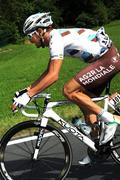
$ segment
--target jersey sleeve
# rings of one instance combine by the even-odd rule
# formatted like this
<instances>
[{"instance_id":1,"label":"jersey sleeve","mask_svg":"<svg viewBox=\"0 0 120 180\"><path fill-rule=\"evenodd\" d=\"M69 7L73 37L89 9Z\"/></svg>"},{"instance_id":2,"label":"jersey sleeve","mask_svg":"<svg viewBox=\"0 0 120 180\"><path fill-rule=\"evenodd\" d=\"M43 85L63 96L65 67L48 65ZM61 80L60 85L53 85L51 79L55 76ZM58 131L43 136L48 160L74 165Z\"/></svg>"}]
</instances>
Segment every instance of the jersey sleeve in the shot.
<instances>
[{"instance_id":1,"label":"jersey sleeve","mask_svg":"<svg viewBox=\"0 0 120 180\"><path fill-rule=\"evenodd\" d=\"M64 57L64 46L63 41L61 35L57 32L53 32L51 36L49 47L50 51L50 59L52 60L57 59L61 59L61 61Z\"/></svg>"}]
</instances>

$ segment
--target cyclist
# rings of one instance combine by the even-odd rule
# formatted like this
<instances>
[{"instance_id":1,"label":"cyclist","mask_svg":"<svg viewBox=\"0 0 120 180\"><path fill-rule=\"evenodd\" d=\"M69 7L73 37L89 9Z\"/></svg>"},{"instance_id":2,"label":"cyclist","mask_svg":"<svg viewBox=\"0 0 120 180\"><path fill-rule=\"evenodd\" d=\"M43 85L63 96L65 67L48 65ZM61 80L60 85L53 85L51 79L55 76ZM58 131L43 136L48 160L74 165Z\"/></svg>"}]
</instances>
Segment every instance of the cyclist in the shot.
<instances>
[{"instance_id":1,"label":"cyclist","mask_svg":"<svg viewBox=\"0 0 120 180\"><path fill-rule=\"evenodd\" d=\"M104 137L100 138L100 144L104 144L108 142L113 138L117 125L120 124L120 121L114 118L112 114L105 111L99 106L90 99L94 95L99 96L104 89L108 81L116 75L120 70L120 56L116 48L113 44L109 37L105 32L104 27L102 27L96 31L90 29L80 28L55 29L51 16L49 12L41 13L39 12L28 17L25 22L23 28L24 33L28 36L31 42L35 44L37 48L43 47L49 47L50 57L47 69L43 72L41 76L27 88L17 93L13 100L13 111L17 108L26 105L30 101L31 97L47 88L57 81L59 77L59 74L63 61L65 55L76 57L78 57L89 65L83 69L64 85L64 95L70 100L74 102L79 106L83 113L85 118L86 122L90 124L92 128L94 136L96 136L94 132L96 131L97 127L96 125L97 119L105 122L105 128ZM83 159L83 161L79 161L80 164L86 164L91 162L89 156L88 156Z\"/></svg>"}]
</instances>

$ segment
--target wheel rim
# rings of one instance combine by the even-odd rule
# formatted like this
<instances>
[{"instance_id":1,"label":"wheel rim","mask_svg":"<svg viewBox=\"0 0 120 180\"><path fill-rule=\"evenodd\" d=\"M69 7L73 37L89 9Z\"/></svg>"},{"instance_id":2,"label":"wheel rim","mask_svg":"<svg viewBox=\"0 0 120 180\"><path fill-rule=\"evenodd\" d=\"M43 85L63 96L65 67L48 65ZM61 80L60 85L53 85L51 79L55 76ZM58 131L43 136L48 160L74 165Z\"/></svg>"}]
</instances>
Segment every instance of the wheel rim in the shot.
<instances>
[{"instance_id":1,"label":"wheel rim","mask_svg":"<svg viewBox=\"0 0 120 180\"><path fill-rule=\"evenodd\" d=\"M64 177L68 170L67 170L69 166L69 153L67 156L66 151L66 147L68 150L68 148L64 142L64 138L62 137L62 145L59 137L61 136L58 132L59 131L53 131L53 133L46 131L45 135L46 135L43 139L41 146L41 151L40 149L38 160L36 161L32 160L31 162L31 158L33 155L33 150L35 146L35 140L37 136L34 134L38 132L38 126L34 125L34 127L28 127L27 130L20 130L20 133L13 133L12 136L12 140L7 146L5 150L5 154L3 155L5 144L1 152L2 155L1 160L1 166L2 172L6 178L10 179L16 179L14 180L20 179L24 180L30 179L28 180L37 179L46 179L49 177L52 179L61 179ZM21 143L19 143L19 139L24 141ZM29 139L30 136L32 140ZM29 134L29 136L26 135Z\"/></svg>"}]
</instances>

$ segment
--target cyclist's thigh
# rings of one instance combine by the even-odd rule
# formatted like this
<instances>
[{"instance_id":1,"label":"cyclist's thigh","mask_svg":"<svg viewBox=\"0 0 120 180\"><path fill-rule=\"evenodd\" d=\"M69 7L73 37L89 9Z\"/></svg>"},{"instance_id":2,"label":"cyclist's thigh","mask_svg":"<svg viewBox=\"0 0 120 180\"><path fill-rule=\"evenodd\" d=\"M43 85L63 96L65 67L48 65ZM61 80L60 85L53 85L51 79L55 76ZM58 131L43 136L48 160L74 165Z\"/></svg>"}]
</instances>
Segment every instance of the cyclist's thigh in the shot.
<instances>
[{"instance_id":1,"label":"cyclist's thigh","mask_svg":"<svg viewBox=\"0 0 120 180\"><path fill-rule=\"evenodd\" d=\"M69 93L77 92L81 92L86 94L91 97L94 97L95 95L95 94L89 91L82 85L78 82L77 82L75 78L73 78L67 82L64 86L64 94L66 94L66 92Z\"/></svg>"},{"instance_id":2,"label":"cyclist's thigh","mask_svg":"<svg viewBox=\"0 0 120 180\"><path fill-rule=\"evenodd\" d=\"M79 80L78 82L75 78L70 79L68 82L65 83L64 88L64 89L68 89L66 90L70 93L77 91L79 91L84 92L85 90L84 86L80 83L79 84Z\"/></svg>"},{"instance_id":3,"label":"cyclist's thigh","mask_svg":"<svg viewBox=\"0 0 120 180\"><path fill-rule=\"evenodd\" d=\"M105 87L106 83L112 78L119 72L120 72L120 56L116 48L112 46L107 53L96 61L90 64L85 68L80 71L74 78L78 83L86 89L90 91L91 92L97 92L95 93L100 94Z\"/></svg>"}]
</instances>

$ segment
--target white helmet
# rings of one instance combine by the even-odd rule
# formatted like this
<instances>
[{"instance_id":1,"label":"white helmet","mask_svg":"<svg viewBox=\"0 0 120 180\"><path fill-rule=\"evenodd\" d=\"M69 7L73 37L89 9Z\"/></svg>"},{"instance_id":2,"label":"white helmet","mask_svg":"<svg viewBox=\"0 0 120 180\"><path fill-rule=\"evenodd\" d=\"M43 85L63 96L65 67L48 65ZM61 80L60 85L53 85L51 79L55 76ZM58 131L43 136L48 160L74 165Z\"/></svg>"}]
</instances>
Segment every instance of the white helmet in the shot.
<instances>
[{"instance_id":1,"label":"white helmet","mask_svg":"<svg viewBox=\"0 0 120 180\"><path fill-rule=\"evenodd\" d=\"M34 31L39 27L47 27L52 24L53 24L53 22L50 15L50 12L44 13L39 13L41 12L34 14L28 17L25 22L23 27L23 31L26 35L27 34L33 31Z\"/></svg>"}]
</instances>

